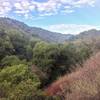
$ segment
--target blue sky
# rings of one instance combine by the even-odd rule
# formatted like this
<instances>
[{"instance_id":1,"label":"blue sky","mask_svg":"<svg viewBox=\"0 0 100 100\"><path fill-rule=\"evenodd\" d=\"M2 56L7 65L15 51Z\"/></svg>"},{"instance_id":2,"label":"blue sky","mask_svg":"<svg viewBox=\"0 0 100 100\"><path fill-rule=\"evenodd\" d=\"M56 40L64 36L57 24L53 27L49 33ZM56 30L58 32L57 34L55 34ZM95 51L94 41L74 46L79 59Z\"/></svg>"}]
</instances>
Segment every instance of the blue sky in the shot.
<instances>
[{"instance_id":1,"label":"blue sky","mask_svg":"<svg viewBox=\"0 0 100 100\"><path fill-rule=\"evenodd\" d=\"M95 28L98 29L100 29L100 8L99 3L100 5L100 0L0 0L0 16L3 17L9 17L23 22L29 25L30 26L34 26L43 28L48 30L62 33L67 34L77 34L83 31Z\"/></svg>"}]
</instances>

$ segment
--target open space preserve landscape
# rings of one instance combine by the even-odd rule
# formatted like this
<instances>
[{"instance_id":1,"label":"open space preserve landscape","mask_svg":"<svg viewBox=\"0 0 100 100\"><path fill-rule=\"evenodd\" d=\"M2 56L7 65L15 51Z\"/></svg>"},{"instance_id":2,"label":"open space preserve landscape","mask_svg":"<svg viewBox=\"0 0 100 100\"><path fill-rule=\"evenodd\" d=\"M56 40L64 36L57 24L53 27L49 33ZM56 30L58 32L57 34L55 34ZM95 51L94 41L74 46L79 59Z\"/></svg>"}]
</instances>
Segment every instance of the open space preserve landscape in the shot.
<instances>
[{"instance_id":1,"label":"open space preserve landscape","mask_svg":"<svg viewBox=\"0 0 100 100\"><path fill-rule=\"evenodd\" d=\"M0 0L0 100L100 100L100 0Z\"/></svg>"}]
</instances>

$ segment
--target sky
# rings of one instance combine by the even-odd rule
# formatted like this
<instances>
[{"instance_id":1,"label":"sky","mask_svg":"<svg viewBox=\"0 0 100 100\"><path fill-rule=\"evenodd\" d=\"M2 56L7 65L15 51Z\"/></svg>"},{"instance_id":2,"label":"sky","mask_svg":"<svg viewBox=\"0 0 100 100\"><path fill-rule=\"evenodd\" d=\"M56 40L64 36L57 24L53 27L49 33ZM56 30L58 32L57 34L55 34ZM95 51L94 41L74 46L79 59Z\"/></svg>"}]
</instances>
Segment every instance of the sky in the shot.
<instances>
[{"instance_id":1,"label":"sky","mask_svg":"<svg viewBox=\"0 0 100 100\"><path fill-rule=\"evenodd\" d=\"M78 34L81 32L91 29L96 29L100 30L100 0L0 0L0 17L7 17L15 19L23 22L30 26L39 27L52 31L61 33L66 34Z\"/></svg>"}]
</instances>

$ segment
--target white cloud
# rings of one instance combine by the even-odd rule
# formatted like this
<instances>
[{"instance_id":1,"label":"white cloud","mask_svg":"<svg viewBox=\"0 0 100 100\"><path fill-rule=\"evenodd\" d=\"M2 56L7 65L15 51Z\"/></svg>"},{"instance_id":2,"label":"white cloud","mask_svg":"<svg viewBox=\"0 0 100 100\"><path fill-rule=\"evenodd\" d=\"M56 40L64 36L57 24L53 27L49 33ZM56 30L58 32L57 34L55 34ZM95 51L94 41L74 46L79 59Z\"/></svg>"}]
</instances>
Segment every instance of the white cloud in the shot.
<instances>
[{"instance_id":1,"label":"white cloud","mask_svg":"<svg viewBox=\"0 0 100 100\"><path fill-rule=\"evenodd\" d=\"M42 13L42 16L48 16L46 15L50 16L54 14L58 14L56 13L61 12L68 14L66 13L70 13L74 12L74 8L77 8L82 7L87 5L89 6L93 6L91 7L95 6L95 4L96 0L48 0L44 2L39 2L35 0L0 0L0 15L2 15L10 13L17 13L17 14L19 13L25 16L26 14L30 14L29 15L33 13L31 12L37 12L37 14L41 16ZM27 12L27 13L25 12L26 10Z\"/></svg>"},{"instance_id":2,"label":"white cloud","mask_svg":"<svg viewBox=\"0 0 100 100\"><path fill-rule=\"evenodd\" d=\"M62 11L64 13L73 13L75 11L72 9L67 9Z\"/></svg>"},{"instance_id":3,"label":"white cloud","mask_svg":"<svg viewBox=\"0 0 100 100\"><path fill-rule=\"evenodd\" d=\"M23 9L20 3L15 3L14 5L16 9Z\"/></svg>"},{"instance_id":4,"label":"white cloud","mask_svg":"<svg viewBox=\"0 0 100 100\"><path fill-rule=\"evenodd\" d=\"M12 7L8 1L7 1L0 3L0 16L3 16L10 12L12 9Z\"/></svg>"},{"instance_id":5,"label":"white cloud","mask_svg":"<svg viewBox=\"0 0 100 100\"><path fill-rule=\"evenodd\" d=\"M100 30L100 26L84 25L70 24L60 24L56 25L51 25L47 27L45 26L44 29L46 27L46 29L50 30L51 31L57 32L65 34L79 34L81 32L86 31L92 29L96 29Z\"/></svg>"},{"instance_id":6,"label":"white cloud","mask_svg":"<svg viewBox=\"0 0 100 100\"><path fill-rule=\"evenodd\" d=\"M95 0L80 0L74 3L76 5L87 4L91 6L94 6Z\"/></svg>"}]
</instances>

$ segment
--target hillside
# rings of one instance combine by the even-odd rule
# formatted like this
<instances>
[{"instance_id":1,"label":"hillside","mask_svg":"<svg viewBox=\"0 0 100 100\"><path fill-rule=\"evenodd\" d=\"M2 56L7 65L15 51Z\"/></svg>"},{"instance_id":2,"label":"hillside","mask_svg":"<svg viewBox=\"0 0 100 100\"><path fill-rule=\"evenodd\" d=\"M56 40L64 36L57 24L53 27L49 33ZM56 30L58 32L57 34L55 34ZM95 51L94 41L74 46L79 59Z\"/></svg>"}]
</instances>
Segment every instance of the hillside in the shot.
<instances>
[{"instance_id":1,"label":"hillside","mask_svg":"<svg viewBox=\"0 0 100 100\"><path fill-rule=\"evenodd\" d=\"M88 41L100 39L100 30L92 29L87 31L82 32L74 37L74 41L75 40Z\"/></svg>"},{"instance_id":2,"label":"hillside","mask_svg":"<svg viewBox=\"0 0 100 100\"><path fill-rule=\"evenodd\" d=\"M48 31L41 28L34 27L30 27L22 22L12 19L8 18L2 18L1 16L0 21L0 29L3 29L7 31L15 31L13 30L18 31L21 33L25 33L23 34L29 37L34 36L36 37L34 38L38 38L45 41L50 42L62 43L63 42L66 40L67 40L71 39L73 35L69 35L71 34L67 35L59 33L53 32Z\"/></svg>"},{"instance_id":3,"label":"hillside","mask_svg":"<svg viewBox=\"0 0 100 100\"><path fill-rule=\"evenodd\" d=\"M62 100L100 100L100 53L98 53L93 57L92 57L84 63L83 68L79 68L77 71L65 76L60 78L60 79L57 80L59 81L54 82L51 86L46 89L47 94L50 95L58 95L62 97Z\"/></svg>"},{"instance_id":4,"label":"hillside","mask_svg":"<svg viewBox=\"0 0 100 100\"><path fill-rule=\"evenodd\" d=\"M95 100L100 100L99 94L99 90L98 89L100 84L99 79L100 75L99 74L100 68L99 70L100 62L99 64L100 53L97 53L98 51L100 52L99 31L95 30L90 30L82 33L73 37L73 35L62 35L64 34L50 32L46 30L39 28L34 27L30 27L23 23L12 19L6 18L0 18L0 99L11 100L64 100L91 100L95 98ZM87 40L92 40L94 41L89 44L88 44ZM80 41L80 43L79 44L75 41ZM92 57L94 54L96 54L96 56ZM82 67L84 68L80 68L80 66ZM93 81L91 80L96 79Z\"/></svg>"},{"instance_id":5,"label":"hillside","mask_svg":"<svg viewBox=\"0 0 100 100\"><path fill-rule=\"evenodd\" d=\"M46 42L41 39L36 35L32 35L28 34L27 33L24 29L20 28L19 29L20 23L19 26L14 25L14 22L11 27L11 22L7 21L6 20L4 25L4 21L2 22L0 26L1 27L0 32L0 100L3 99L8 100L6 99L13 100L33 100L34 97L34 100L57 100L58 96L55 97L46 95L43 89L60 77L66 74L66 73L70 73L70 69L74 66L76 67L77 64L84 64L82 63L91 56L92 52L89 46L85 45L78 46L73 44L68 43L70 44L62 43L63 44L56 43Z\"/></svg>"},{"instance_id":6,"label":"hillside","mask_svg":"<svg viewBox=\"0 0 100 100\"><path fill-rule=\"evenodd\" d=\"M93 29L79 33L78 35L64 34L53 32L51 32L47 30L41 28L35 27L30 27L24 23L13 19L0 17L0 29L3 30L7 31L9 33L15 32L17 31L18 33L22 33L29 38L34 37L36 39L42 40L47 42L56 43L64 43L65 41L69 42L67 41L89 41L97 39L100 39L100 31L95 29Z\"/></svg>"}]
</instances>

